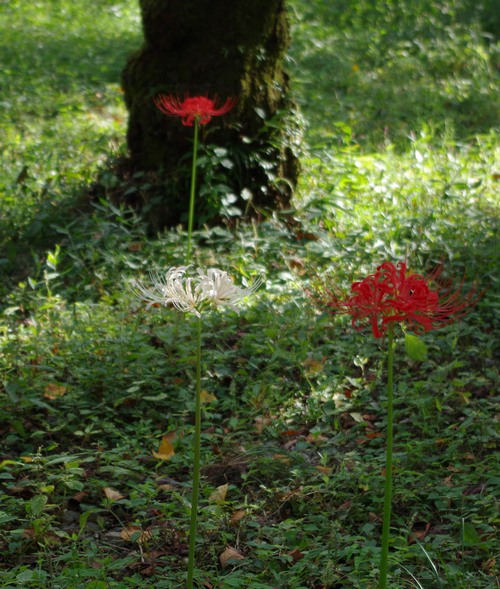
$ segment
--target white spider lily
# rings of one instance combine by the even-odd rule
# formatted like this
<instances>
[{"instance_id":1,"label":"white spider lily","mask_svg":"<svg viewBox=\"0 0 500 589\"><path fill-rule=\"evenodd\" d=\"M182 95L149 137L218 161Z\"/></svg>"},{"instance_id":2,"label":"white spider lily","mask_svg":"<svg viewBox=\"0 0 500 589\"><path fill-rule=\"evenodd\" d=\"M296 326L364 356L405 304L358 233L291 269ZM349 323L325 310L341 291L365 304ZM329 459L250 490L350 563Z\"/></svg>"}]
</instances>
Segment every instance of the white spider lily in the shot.
<instances>
[{"instance_id":1,"label":"white spider lily","mask_svg":"<svg viewBox=\"0 0 500 589\"><path fill-rule=\"evenodd\" d=\"M236 305L242 301L245 297L253 293L262 283L261 279L256 280L251 287L243 288L236 286L227 272L212 268L205 271L198 268L196 277L185 276L189 266L171 267L164 277L157 273L150 274L152 285L147 286L138 281L134 281L131 286L132 292L147 303L147 308L154 304L158 304L166 306L171 305L183 312L192 313L200 318L203 310L212 305L216 307L225 305L238 312Z\"/></svg>"},{"instance_id":2,"label":"white spider lily","mask_svg":"<svg viewBox=\"0 0 500 589\"><path fill-rule=\"evenodd\" d=\"M199 282L199 287L203 293L204 299L208 302L216 306L216 307L226 305L235 311L239 312L236 306L239 303L245 298L255 292L262 282L260 278L255 281L250 287L242 288L235 285L232 278L224 271L214 268L210 268L205 272L201 269L197 269Z\"/></svg>"},{"instance_id":3,"label":"white spider lily","mask_svg":"<svg viewBox=\"0 0 500 589\"><path fill-rule=\"evenodd\" d=\"M151 273L150 276L152 285L148 286L139 281L133 281L131 285L132 292L137 296L148 303L147 308L155 304L165 305L166 306L170 304L181 311L186 312L191 312L200 317L199 308L202 302L202 297L197 288L197 280L189 277L185 276L188 266L171 267L164 276L157 273Z\"/></svg>"}]
</instances>

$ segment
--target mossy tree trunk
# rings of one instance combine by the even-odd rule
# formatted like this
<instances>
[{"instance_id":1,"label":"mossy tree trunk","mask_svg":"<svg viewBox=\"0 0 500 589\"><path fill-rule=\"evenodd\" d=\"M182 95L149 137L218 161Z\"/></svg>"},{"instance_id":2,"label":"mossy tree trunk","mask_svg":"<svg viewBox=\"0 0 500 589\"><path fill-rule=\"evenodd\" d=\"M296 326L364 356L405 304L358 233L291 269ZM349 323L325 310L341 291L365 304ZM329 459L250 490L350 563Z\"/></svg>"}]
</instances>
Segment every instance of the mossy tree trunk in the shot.
<instances>
[{"instance_id":1,"label":"mossy tree trunk","mask_svg":"<svg viewBox=\"0 0 500 589\"><path fill-rule=\"evenodd\" d=\"M152 102L158 94L172 94L179 97L203 95L223 101L228 97L237 97L237 105L231 112L221 117L214 117L210 123L200 129L202 142L226 149L221 170L209 172L209 180L215 185L222 179L244 207L241 193L246 199L251 192L253 210L287 207L298 175L297 134L287 117L294 108L288 96L288 80L283 68L283 57L289 41L289 28L283 0L182 0L140 0L145 44L130 58L123 73L123 82L126 104L129 111L128 142L133 170L147 172L150 181L152 176L165 187L159 207L163 225L172 225L182 219L187 209L187 188L190 171L188 163L192 148L192 128L183 126L179 118L164 116ZM199 172L199 206L205 209L203 183L203 168Z\"/></svg>"}]
</instances>

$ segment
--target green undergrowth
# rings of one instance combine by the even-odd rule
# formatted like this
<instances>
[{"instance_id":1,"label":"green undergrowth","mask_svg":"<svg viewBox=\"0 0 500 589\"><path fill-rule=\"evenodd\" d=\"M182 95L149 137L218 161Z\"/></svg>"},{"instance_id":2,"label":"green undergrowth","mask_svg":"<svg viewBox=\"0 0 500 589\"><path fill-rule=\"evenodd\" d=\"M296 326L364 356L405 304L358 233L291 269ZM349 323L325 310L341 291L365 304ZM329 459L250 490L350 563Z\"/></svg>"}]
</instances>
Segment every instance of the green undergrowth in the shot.
<instances>
[{"instance_id":1,"label":"green undergrowth","mask_svg":"<svg viewBox=\"0 0 500 589\"><path fill-rule=\"evenodd\" d=\"M305 291L318 273L345 288L386 260L406 260L414 271L425 273L442 263L444 277L482 296L460 323L421 336L428 354L418 361L406 356L403 333L397 336L393 523L390 557L391 586L400 589L492 589L498 586L498 369L499 181L498 106L493 99L498 53L492 22L469 2L442 2L429 14L410 3L361 2L327 4L291 2L295 35L290 54L295 91L307 124L302 177L293 212L257 223L203 229L195 233L195 264L227 268L239 283L264 276L264 285L236 312L213 313L203 316L203 467L197 562L199 587L258 589L372 589L377 582L384 480L385 343L352 329L348 318L327 316L314 309ZM108 159L123 151L126 116L119 90L120 72L128 53L140 43L138 7L109 0L94 3L91 21L86 3L4 1L0 49L6 65L2 73L0 196L0 586L63 588L167 588L183 586L187 554L196 355L194 320L173 310L145 307L127 288L131 280L184 262L186 233L178 229L151 235L141 218L102 199L89 204L79 198ZM166 435L174 450L166 461L153 456Z\"/></svg>"}]
</instances>

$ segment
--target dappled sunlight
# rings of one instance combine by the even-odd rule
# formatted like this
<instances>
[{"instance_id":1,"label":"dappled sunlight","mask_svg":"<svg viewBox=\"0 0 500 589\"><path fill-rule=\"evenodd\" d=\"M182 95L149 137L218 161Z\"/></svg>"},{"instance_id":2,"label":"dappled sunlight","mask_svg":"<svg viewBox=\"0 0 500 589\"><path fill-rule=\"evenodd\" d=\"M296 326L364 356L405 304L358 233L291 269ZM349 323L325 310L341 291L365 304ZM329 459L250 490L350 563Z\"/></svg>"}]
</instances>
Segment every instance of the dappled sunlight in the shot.
<instances>
[{"instance_id":1,"label":"dappled sunlight","mask_svg":"<svg viewBox=\"0 0 500 589\"><path fill-rule=\"evenodd\" d=\"M319 2L305 4L292 1L294 30L290 66L297 98L311 124L308 134L309 143L314 147L328 136L334 141L337 134L334 123L341 122L350 126L356 141L363 151L380 150L388 144L399 150L410 148L409 136L427 125L436 126L443 134L448 126L459 141L467 140L498 127L500 112L497 97L499 93L497 41L479 26L482 7L478 5L461 12L444 3L430 6L425 2L413 7L417 15L406 9L404 3L386 2L374 7L369 3L338 4L332 6Z\"/></svg>"},{"instance_id":2,"label":"dappled sunlight","mask_svg":"<svg viewBox=\"0 0 500 589\"><path fill-rule=\"evenodd\" d=\"M193 231L187 270L188 231L182 225L158 231L136 212L111 200L119 179L108 163L124 152L127 117L119 80L128 55L141 43L139 2L11 0L0 4L8 18L0 24L1 84L0 223L0 522L0 575L9 586L111 589L185 587L187 556L192 576L206 589L374 589L378 582L386 473L393 475L390 542L385 544L392 587L495 589L497 581L498 493L495 416L498 408L499 252L499 176L497 45L490 32L495 22L470 0L431 2L289 0L294 37L288 67L306 129L300 184L291 208L246 222L237 215ZM441 286L459 294L438 303L421 279L442 263ZM226 103L169 104L181 117L213 115ZM139 173L128 189L150 206L149 176ZM385 467L390 400L393 396L394 437L392 467ZM199 187L213 157L224 173L225 150L203 153ZM192 500L194 449L199 448L200 495ZM326 307L312 303L317 284L327 285ZM373 281L381 263L394 280ZM352 288L363 297L342 298ZM387 324L398 324L387 339Z\"/></svg>"}]
</instances>

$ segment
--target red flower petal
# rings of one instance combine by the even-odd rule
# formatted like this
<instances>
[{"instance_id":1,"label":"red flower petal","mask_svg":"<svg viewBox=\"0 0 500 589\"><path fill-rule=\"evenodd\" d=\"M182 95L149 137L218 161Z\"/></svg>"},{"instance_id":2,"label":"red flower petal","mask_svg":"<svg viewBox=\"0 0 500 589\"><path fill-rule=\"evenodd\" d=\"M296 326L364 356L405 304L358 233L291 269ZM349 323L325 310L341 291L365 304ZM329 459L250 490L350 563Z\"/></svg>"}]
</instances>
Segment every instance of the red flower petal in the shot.
<instances>
[{"instance_id":1,"label":"red flower petal","mask_svg":"<svg viewBox=\"0 0 500 589\"><path fill-rule=\"evenodd\" d=\"M371 326L374 337L381 338L391 322L404 324L414 332L426 331L443 327L463 316L479 297L475 289L471 289L466 295L462 293L463 282L456 290L452 290L449 284L440 285L438 280L442 269L435 270L427 279L421 275L408 273L406 263L400 262L396 265L390 262L386 262L377 268L376 272L351 285L351 296L340 296L337 290L331 290L322 283L311 296L319 305L327 307L332 313L346 313L351 315L353 328L360 330L366 325Z\"/></svg>"},{"instance_id":2,"label":"red flower petal","mask_svg":"<svg viewBox=\"0 0 500 589\"><path fill-rule=\"evenodd\" d=\"M178 97L170 95L160 95L153 100L157 107L165 114L169 116L179 116L182 120L182 124L188 126L192 126L195 120L201 125L207 124L213 116L220 116L228 112L235 106L236 102L235 98L228 98L220 107L216 108L216 100L211 99L206 96L185 97L182 102Z\"/></svg>"}]
</instances>

